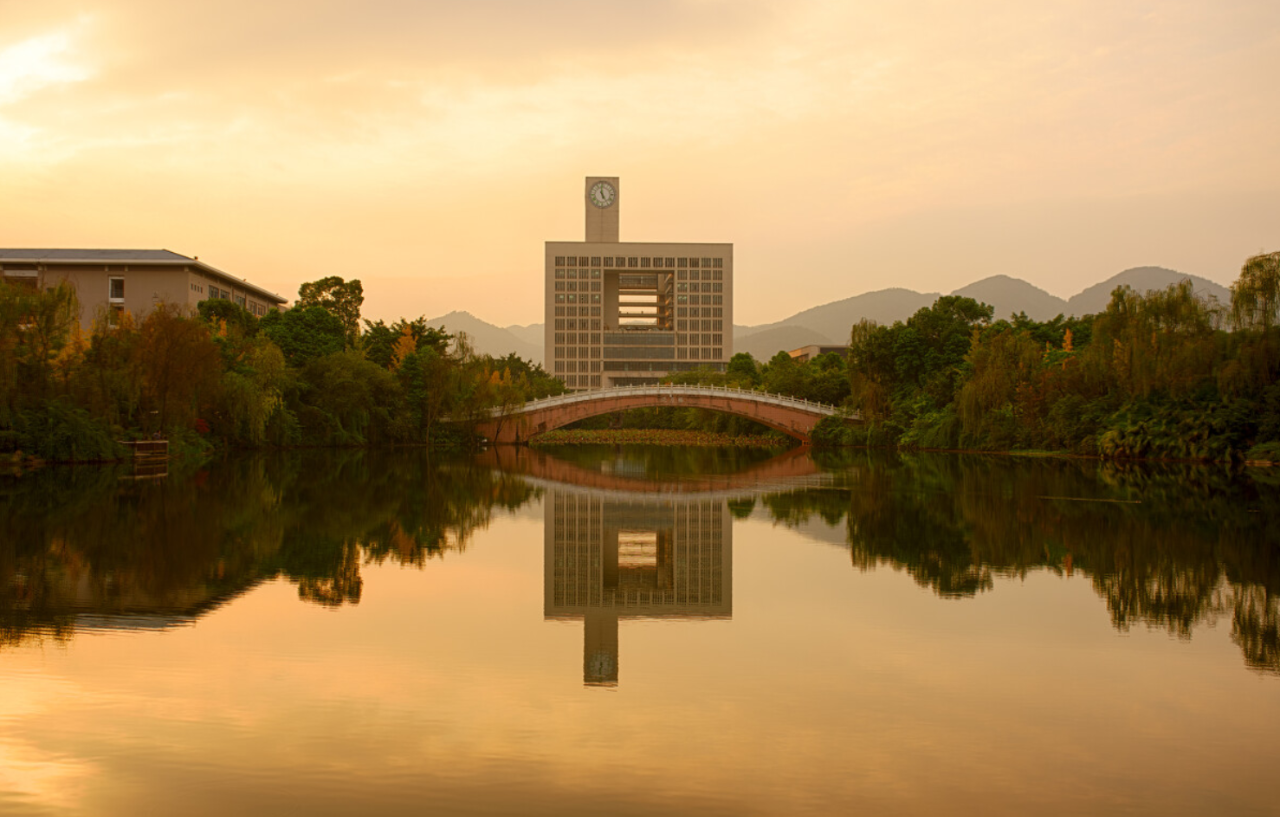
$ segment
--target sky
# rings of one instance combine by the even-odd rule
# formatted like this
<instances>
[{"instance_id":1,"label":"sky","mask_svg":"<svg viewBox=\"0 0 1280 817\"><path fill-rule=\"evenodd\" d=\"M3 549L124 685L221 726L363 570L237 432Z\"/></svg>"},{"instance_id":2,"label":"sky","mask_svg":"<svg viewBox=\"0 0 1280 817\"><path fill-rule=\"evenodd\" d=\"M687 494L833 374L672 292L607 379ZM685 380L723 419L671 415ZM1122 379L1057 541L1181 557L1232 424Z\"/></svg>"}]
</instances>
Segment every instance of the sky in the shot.
<instances>
[{"instance_id":1,"label":"sky","mask_svg":"<svg viewBox=\"0 0 1280 817\"><path fill-rule=\"evenodd\" d=\"M432 317L462 309L497 325L541 322L543 241L582 239L584 176L620 176L621 240L733 242L737 324L774 322L810 306L893 286L944 293L991 275L1011 275L1064 298L1130 267L1156 264L1230 285L1248 256L1280 248L1280 3L1270 0L855 2L720 0L319 0L270 2L183 0L0 0L0 247L170 248L294 298L300 283L331 275L363 280L367 318Z\"/></svg>"}]
</instances>

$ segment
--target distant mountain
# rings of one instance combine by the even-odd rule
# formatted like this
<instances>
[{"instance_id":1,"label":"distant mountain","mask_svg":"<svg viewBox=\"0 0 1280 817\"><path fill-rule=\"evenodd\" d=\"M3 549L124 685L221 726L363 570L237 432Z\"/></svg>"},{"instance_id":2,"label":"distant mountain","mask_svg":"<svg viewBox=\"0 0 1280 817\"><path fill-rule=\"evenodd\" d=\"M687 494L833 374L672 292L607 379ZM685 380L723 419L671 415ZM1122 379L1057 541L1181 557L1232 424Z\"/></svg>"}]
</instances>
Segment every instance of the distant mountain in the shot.
<instances>
[{"instance_id":1,"label":"distant mountain","mask_svg":"<svg viewBox=\"0 0 1280 817\"><path fill-rule=\"evenodd\" d=\"M851 325L864 318L888 325L897 320L903 320L921 308L931 305L938 297L937 293L924 294L901 288L892 288L862 294L802 311L782 321L755 327L744 327L747 331L739 333L735 326L735 349L740 338L745 341L753 335L769 329L786 326L807 329L825 338L836 339L843 343L848 337Z\"/></svg>"},{"instance_id":2,"label":"distant mountain","mask_svg":"<svg viewBox=\"0 0 1280 817\"><path fill-rule=\"evenodd\" d=\"M525 359L539 364L543 362L543 352L541 342L536 345L529 343L509 330L488 323L464 311L456 311L427 321L429 326L438 327L442 325L451 334L465 332L476 353L503 357L513 352Z\"/></svg>"},{"instance_id":3,"label":"distant mountain","mask_svg":"<svg viewBox=\"0 0 1280 817\"><path fill-rule=\"evenodd\" d=\"M809 344L832 345L846 343L851 325L864 318L887 324L906 319L920 309L934 304L939 293L921 293L901 288L891 288L863 294L807 309L783 320L758 326L733 326L734 352L750 352L757 360L766 361L780 350L789 351ZM1222 303L1230 303L1230 290L1209 280L1158 267L1139 267L1122 272L1065 301L1020 279L1004 275L991 276L954 291L954 295L970 297L993 306L997 320L1022 311L1034 320L1049 320L1059 314L1080 316L1104 311L1116 286L1128 285L1140 293L1163 288L1186 278L1191 280L1198 296L1215 298ZM449 332L466 331L476 351L500 357L512 352L538 363L544 363L544 324L515 325L502 328L483 321L466 312L453 312L429 322L433 327L443 324Z\"/></svg>"},{"instance_id":4,"label":"distant mountain","mask_svg":"<svg viewBox=\"0 0 1280 817\"><path fill-rule=\"evenodd\" d=\"M536 323L525 326L517 325L513 325L505 327L506 330L519 339L540 349L544 346L544 333L545 325L541 323Z\"/></svg>"},{"instance_id":5,"label":"distant mountain","mask_svg":"<svg viewBox=\"0 0 1280 817\"><path fill-rule=\"evenodd\" d=\"M1034 286L1025 281L1005 275L997 275L986 278L955 291L951 295L971 298L994 307L994 319L1005 319L1023 311L1029 318L1039 321L1051 320L1058 315L1068 313L1068 302Z\"/></svg>"},{"instance_id":6,"label":"distant mountain","mask_svg":"<svg viewBox=\"0 0 1280 817\"><path fill-rule=\"evenodd\" d=\"M1067 301L1067 313L1078 316L1103 312L1109 303L1111 294L1117 287L1127 285L1137 292L1144 294L1151 290L1163 289L1184 279L1191 279L1196 294L1202 298L1214 297L1221 304L1230 305L1230 290L1210 280L1159 267L1139 267L1126 270L1101 283L1091 286Z\"/></svg>"}]
</instances>

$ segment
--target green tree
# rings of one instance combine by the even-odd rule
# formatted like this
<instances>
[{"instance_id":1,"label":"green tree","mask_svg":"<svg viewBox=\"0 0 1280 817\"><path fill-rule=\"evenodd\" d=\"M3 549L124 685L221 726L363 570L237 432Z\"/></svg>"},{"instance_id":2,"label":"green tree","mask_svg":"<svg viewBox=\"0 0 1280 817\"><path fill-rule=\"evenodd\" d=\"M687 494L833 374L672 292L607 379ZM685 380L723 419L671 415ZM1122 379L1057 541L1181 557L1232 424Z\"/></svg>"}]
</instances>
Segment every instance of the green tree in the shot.
<instances>
[{"instance_id":1,"label":"green tree","mask_svg":"<svg viewBox=\"0 0 1280 817\"><path fill-rule=\"evenodd\" d=\"M320 305L303 308L296 308L283 312L272 312L260 319L260 329L282 350L289 365L300 368L312 359L342 351L345 345L345 327L340 319Z\"/></svg>"},{"instance_id":2,"label":"green tree","mask_svg":"<svg viewBox=\"0 0 1280 817\"><path fill-rule=\"evenodd\" d=\"M1232 287L1232 317L1237 328L1268 330L1280 320L1280 252L1262 254L1249 258L1243 266L1238 280Z\"/></svg>"},{"instance_id":3,"label":"green tree","mask_svg":"<svg viewBox=\"0 0 1280 817\"><path fill-rule=\"evenodd\" d=\"M294 308L323 307L340 320L344 328L344 333L348 345L353 345L359 336L360 314L364 298L362 284L357 278L348 282L337 276L330 276L316 281L302 284L299 289L299 296Z\"/></svg>"}]
</instances>

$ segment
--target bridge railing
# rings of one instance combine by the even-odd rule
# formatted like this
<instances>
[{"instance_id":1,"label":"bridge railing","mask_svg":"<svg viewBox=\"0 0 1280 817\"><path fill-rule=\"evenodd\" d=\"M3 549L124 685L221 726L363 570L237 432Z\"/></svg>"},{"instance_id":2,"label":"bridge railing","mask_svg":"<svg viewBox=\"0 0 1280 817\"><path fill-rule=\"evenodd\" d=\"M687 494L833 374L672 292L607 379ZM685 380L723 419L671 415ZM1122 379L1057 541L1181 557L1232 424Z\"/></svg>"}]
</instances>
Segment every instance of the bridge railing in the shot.
<instances>
[{"instance_id":1,"label":"bridge railing","mask_svg":"<svg viewBox=\"0 0 1280 817\"><path fill-rule=\"evenodd\" d=\"M647 394L658 396L700 396L719 395L744 397L753 401L794 408L828 416L834 415L839 411L836 406L815 401L748 389L723 386L654 385L634 385L609 387L535 399L508 410L507 414L515 414L563 405L594 401L612 396L643 396ZM489 417L499 416L504 412L500 409L493 409L488 412Z\"/></svg>"}]
</instances>

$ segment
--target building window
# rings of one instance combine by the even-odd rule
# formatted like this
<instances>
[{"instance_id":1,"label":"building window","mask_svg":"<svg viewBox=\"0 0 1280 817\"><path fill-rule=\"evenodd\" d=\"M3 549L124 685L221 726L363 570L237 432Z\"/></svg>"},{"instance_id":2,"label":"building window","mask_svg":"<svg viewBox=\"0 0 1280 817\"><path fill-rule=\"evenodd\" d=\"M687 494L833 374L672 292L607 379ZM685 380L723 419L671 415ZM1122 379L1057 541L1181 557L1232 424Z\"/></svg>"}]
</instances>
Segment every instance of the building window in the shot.
<instances>
[{"instance_id":1,"label":"building window","mask_svg":"<svg viewBox=\"0 0 1280 817\"><path fill-rule=\"evenodd\" d=\"M678 258L678 267L688 267L688 258Z\"/></svg>"},{"instance_id":2,"label":"building window","mask_svg":"<svg viewBox=\"0 0 1280 817\"><path fill-rule=\"evenodd\" d=\"M565 266L574 267L577 265L577 258L572 256L565 258Z\"/></svg>"},{"instance_id":3,"label":"building window","mask_svg":"<svg viewBox=\"0 0 1280 817\"><path fill-rule=\"evenodd\" d=\"M722 326L723 322L720 320L714 320L712 326L713 331L722 331Z\"/></svg>"},{"instance_id":4,"label":"building window","mask_svg":"<svg viewBox=\"0 0 1280 817\"><path fill-rule=\"evenodd\" d=\"M677 359L688 359L688 349L682 346L677 349Z\"/></svg>"},{"instance_id":5,"label":"building window","mask_svg":"<svg viewBox=\"0 0 1280 817\"><path fill-rule=\"evenodd\" d=\"M723 280L723 270L719 269L713 270L713 279L718 281Z\"/></svg>"},{"instance_id":6,"label":"building window","mask_svg":"<svg viewBox=\"0 0 1280 817\"><path fill-rule=\"evenodd\" d=\"M591 301L593 304L597 304L601 303L602 299L601 294L597 293L593 293L591 296Z\"/></svg>"},{"instance_id":7,"label":"building window","mask_svg":"<svg viewBox=\"0 0 1280 817\"><path fill-rule=\"evenodd\" d=\"M557 291L565 291L565 281L556 281L554 289Z\"/></svg>"},{"instance_id":8,"label":"building window","mask_svg":"<svg viewBox=\"0 0 1280 817\"><path fill-rule=\"evenodd\" d=\"M603 257L603 267L612 267L614 259L611 257Z\"/></svg>"},{"instance_id":9,"label":"building window","mask_svg":"<svg viewBox=\"0 0 1280 817\"><path fill-rule=\"evenodd\" d=\"M602 288L602 285L600 281L591 281L591 290L594 292L600 292Z\"/></svg>"},{"instance_id":10,"label":"building window","mask_svg":"<svg viewBox=\"0 0 1280 817\"><path fill-rule=\"evenodd\" d=\"M711 358L712 349L708 347L701 349L701 358L705 360Z\"/></svg>"},{"instance_id":11,"label":"building window","mask_svg":"<svg viewBox=\"0 0 1280 817\"><path fill-rule=\"evenodd\" d=\"M711 284L713 292L723 292L723 284L719 282Z\"/></svg>"},{"instance_id":12,"label":"building window","mask_svg":"<svg viewBox=\"0 0 1280 817\"><path fill-rule=\"evenodd\" d=\"M638 257L628 257L627 262L628 268L634 268L638 267Z\"/></svg>"},{"instance_id":13,"label":"building window","mask_svg":"<svg viewBox=\"0 0 1280 817\"><path fill-rule=\"evenodd\" d=\"M649 268L651 260L649 257L642 257L640 260L640 264L641 268Z\"/></svg>"},{"instance_id":14,"label":"building window","mask_svg":"<svg viewBox=\"0 0 1280 817\"><path fill-rule=\"evenodd\" d=\"M591 279L601 279L602 275L602 271L599 269L591 269Z\"/></svg>"},{"instance_id":15,"label":"building window","mask_svg":"<svg viewBox=\"0 0 1280 817\"><path fill-rule=\"evenodd\" d=\"M591 257L590 262L592 266L601 266L601 257Z\"/></svg>"},{"instance_id":16,"label":"building window","mask_svg":"<svg viewBox=\"0 0 1280 817\"><path fill-rule=\"evenodd\" d=\"M596 317L601 316L602 307L597 306L595 307L591 307L591 316Z\"/></svg>"},{"instance_id":17,"label":"building window","mask_svg":"<svg viewBox=\"0 0 1280 817\"><path fill-rule=\"evenodd\" d=\"M690 279L695 281L700 279L700 272L696 270L692 270L689 275Z\"/></svg>"},{"instance_id":18,"label":"building window","mask_svg":"<svg viewBox=\"0 0 1280 817\"><path fill-rule=\"evenodd\" d=\"M559 279L565 278L566 274L566 270L558 267L555 271L555 277Z\"/></svg>"},{"instance_id":19,"label":"building window","mask_svg":"<svg viewBox=\"0 0 1280 817\"><path fill-rule=\"evenodd\" d=\"M719 359L723 357L723 348L713 348L712 353L714 358Z\"/></svg>"},{"instance_id":20,"label":"building window","mask_svg":"<svg viewBox=\"0 0 1280 817\"><path fill-rule=\"evenodd\" d=\"M124 312L124 307L120 304L109 304L107 313L108 326L114 328L119 326Z\"/></svg>"},{"instance_id":21,"label":"building window","mask_svg":"<svg viewBox=\"0 0 1280 817\"><path fill-rule=\"evenodd\" d=\"M555 303L565 303L566 297L563 293L557 293L555 296Z\"/></svg>"},{"instance_id":22,"label":"building window","mask_svg":"<svg viewBox=\"0 0 1280 817\"><path fill-rule=\"evenodd\" d=\"M688 304L688 296L683 294L679 294L676 296L677 300L677 304Z\"/></svg>"},{"instance_id":23,"label":"building window","mask_svg":"<svg viewBox=\"0 0 1280 817\"><path fill-rule=\"evenodd\" d=\"M676 339L676 345L681 346L687 345L687 336L684 334L677 334Z\"/></svg>"},{"instance_id":24,"label":"building window","mask_svg":"<svg viewBox=\"0 0 1280 817\"><path fill-rule=\"evenodd\" d=\"M564 266L566 262L565 257L561 256L557 256L554 260L556 266Z\"/></svg>"},{"instance_id":25,"label":"building window","mask_svg":"<svg viewBox=\"0 0 1280 817\"><path fill-rule=\"evenodd\" d=\"M676 330L679 332L687 331L687 320L676 320Z\"/></svg>"},{"instance_id":26,"label":"building window","mask_svg":"<svg viewBox=\"0 0 1280 817\"><path fill-rule=\"evenodd\" d=\"M713 309L713 317L722 317L723 309L718 307Z\"/></svg>"},{"instance_id":27,"label":"building window","mask_svg":"<svg viewBox=\"0 0 1280 817\"><path fill-rule=\"evenodd\" d=\"M563 316L565 313L565 309L562 305L555 308L555 314L558 316Z\"/></svg>"},{"instance_id":28,"label":"building window","mask_svg":"<svg viewBox=\"0 0 1280 817\"><path fill-rule=\"evenodd\" d=\"M723 263L724 259L720 258L714 258L713 261L713 266L718 269L723 267Z\"/></svg>"},{"instance_id":29,"label":"building window","mask_svg":"<svg viewBox=\"0 0 1280 817\"><path fill-rule=\"evenodd\" d=\"M723 295L712 295L712 302L717 305L722 304L723 300Z\"/></svg>"},{"instance_id":30,"label":"building window","mask_svg":"<svg viewBox=\"0 0 1280 817\"><path fill-rule=\"evenodd\" d=\"M699 268L699 258L689 258L689 266L692 268Z\"/></svg>"},{"instance_id":31,"label":"building window","mask_svg":"<svg viewBox=\"0 0 1280 817\"><path fill-rule=\"evenodd\" d=\"M702 268L712 268L712 258L702 258Z\"/></svg>"},{"instance_id":32,"label":"building window","mask_svg":"<svg viewBox=\"0 0 1280 817\"><path fill-rule=\"evenodd\" d=\"M615 267L621 268L625 266L626 259L622 257L615 257Z\"/></svg>"},{"instance_id":33,"label":"building window","mask_svg":"<svg viewBox=\"0 0 1280 817\"><path fill-rule=\"evenodd\" d=\"M123 302L124 298L124 281L123 277L113 277L108 277L108 287L109 289L108 300L112 302Z\"/></svg>"},{"instance_id":34,"label":"building window","mask_svg":"<svg viewBox=\"0 0 1280 817\"><path fill-rule=\"evenodd\" d=\"M720 345L723 343L723 339L722 334L712 334L712 341L713 345ZM717 351L717 357L719 354Z\"/></svg>"},{"instance_id":35,"label":"building window","mask_svg":"<svg viewBox=\"0 0 1280 817\"><path fill-rule=\"evenodd\" d=\"M665 268L675 268L675 258L667 257L669 258L665 258Z\"/></svg>"}]
</instances>

